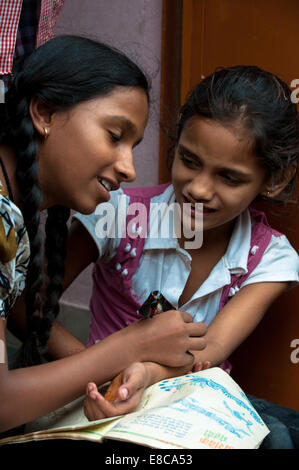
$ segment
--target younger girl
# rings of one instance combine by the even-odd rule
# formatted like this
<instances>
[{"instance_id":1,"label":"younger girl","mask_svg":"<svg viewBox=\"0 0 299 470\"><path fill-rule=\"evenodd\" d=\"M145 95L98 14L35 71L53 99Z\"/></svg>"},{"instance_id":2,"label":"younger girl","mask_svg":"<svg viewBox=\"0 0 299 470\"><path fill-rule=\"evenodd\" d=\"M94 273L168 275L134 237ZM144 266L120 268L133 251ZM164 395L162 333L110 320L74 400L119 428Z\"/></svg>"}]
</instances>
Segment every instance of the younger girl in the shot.
<instances>
[{"instance_id":1,"label":"younger girl","mask_svg":"<svg viewBox=\"0 0 299 470\"><path fill-rule=\"evenodd\" d=\"M59 361L38 365L44 358L52 325L59 311L58 304L64 272L67 232L66 223L71 209L87 214L93 212L99 203L108 201L110 189L117 189L121 182L135 180L132 149L142 138L148 115L148 83L142 71L124 55L104 45L81 37L66 36L53 39L32 54L22 70L16 77L7 95L0 123L0 322L0 433L60 407L84 393L87 382L104 383L137 359L158 361L171 366L182 367L185 371L192 366L194 357L187 351L204 347L204 339L200 337L205 331L203 325L193 323L191 315L168 311L153 320L144 320L121 330L95 346ZM18 327L25 327L26 338L18 360L18 369L9 370L7 356L3 355L7 317L13 329L13 320L17 319ZM47 260L48 281L43 286L42 263L42 241L39 229L40 211L47 209L45 252ZM14 318L11 311L14 303L24 287L26 281L26 322L22 322L22 300L15 305Z\"/></svg>"},{"instance_id":2,"label":"younger girl","mask_svg":"<svg viewBox=\"0 0 299 470\"><path fill-rule=\"evenodd\" d=\"M283 82L272 74L253 66L236 66L215 72L196 86L181 109L178 125L177 142L172 168L172 184L115 192L111 198L117 218L121 209L119 196L125 194L127 207L137 202L142 203L150 210L148 227L151 223L151 203L178 203L182 210L185 203L191 204L189 219L194 230L196 213L193 205L200 202L203 206L203 245L199 248L185 248L186 236L163 238L146 238L127 235L123 238L110 238L101 234L97 212L89 216L76 215L73 230L83 234L85 229L89 232L89 248L98 259L94 269L94 282L91 303L91 323L88 347L138 318L137 310L152 290L159 290L175 308L190 313L195 321L202 321L209 327L206 336L207 346L203 351L195 352L195 359L205 367L220 365L255 328L273 301L299 279L299 258L287 239L268 225L264 214L253 209L250 205L259 198L271 201L286 202L292 193L297 166L299 137L296 105L291 102L289 89ZM157 365L140 363L129 367L124 373L123 384L119 389L117 402L111 404L105 401L92 383L88 383L88 397L85 404L87 416L92 419L124 413L135 408L145 387L157 380L168 376L164 368ZM168 219L162 215L160 222L161 229L168 227Z\"/></svg>"}]
</instances>

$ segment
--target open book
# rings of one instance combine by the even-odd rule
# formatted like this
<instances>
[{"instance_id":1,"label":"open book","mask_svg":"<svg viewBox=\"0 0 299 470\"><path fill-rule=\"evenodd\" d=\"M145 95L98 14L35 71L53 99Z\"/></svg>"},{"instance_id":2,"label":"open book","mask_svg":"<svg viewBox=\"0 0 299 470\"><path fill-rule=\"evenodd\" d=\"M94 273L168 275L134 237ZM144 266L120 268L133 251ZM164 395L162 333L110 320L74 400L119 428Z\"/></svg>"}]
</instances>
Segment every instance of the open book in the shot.
<instances>
[{"instance_id":1,"label":"open book","mask_svg":"<svg viewBox=\"0 0 299 470\"><path fill-rule=\"evenodd\" d=\"M0 440L0 444L22 442L35 440L63 438L72 439L82 439L100 442L104 439L114 439L161 449L196 449L201 448L246 449L257 448L269 431L266 426L241 389L228 374L221 369L216 367L210 369L162 381L153 385L146 390L136 412L112 418L89 422L84 415L83 408L84 396L66 406L46 416L36 420L26 426L25 434L11 437Z\"/></svg>"}]
</instances>

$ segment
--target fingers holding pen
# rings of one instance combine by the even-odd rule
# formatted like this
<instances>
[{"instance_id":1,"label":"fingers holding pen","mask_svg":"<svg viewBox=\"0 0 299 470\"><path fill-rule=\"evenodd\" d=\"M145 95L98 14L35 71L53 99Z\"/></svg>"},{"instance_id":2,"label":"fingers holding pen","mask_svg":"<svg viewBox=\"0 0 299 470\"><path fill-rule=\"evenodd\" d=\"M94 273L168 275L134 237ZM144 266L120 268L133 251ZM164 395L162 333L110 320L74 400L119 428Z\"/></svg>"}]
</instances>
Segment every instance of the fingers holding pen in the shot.
<instances>
[{"instance_id":1,"label":"fingers holding pen","mask_svg":"<svg viewBox=\"0 0 299 470\"><path fill-rule=\"evenodd\" d=\"M86 395L84 403L84 412L87 419L91 421L110 417L117 416L135 411L139 403L143 393L149 382L149 373L145 364L136 362L132 364L115 378L112 382L108 390L104 396L100 393L95 383L89 382L86 388Z\"/></svg>"}]
</instances>

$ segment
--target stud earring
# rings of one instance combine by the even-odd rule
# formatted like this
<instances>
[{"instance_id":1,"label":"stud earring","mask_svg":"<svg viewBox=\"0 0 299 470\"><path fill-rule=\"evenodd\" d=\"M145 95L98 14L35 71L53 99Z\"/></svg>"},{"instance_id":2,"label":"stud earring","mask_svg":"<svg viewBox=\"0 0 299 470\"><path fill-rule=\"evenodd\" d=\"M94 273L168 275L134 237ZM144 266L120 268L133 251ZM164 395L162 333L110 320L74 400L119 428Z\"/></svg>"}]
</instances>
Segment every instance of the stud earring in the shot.
<instances>
[{"instance_id":1,"label":"stud earring","mask_svg":"<svg viewBox=\"0 0 299 470\"><path fill-rule=\"evenodd\" d=\"M270 198L270 191L265 191L261 193L261 196L265 199Z\"/></svg>"}]
</instances>

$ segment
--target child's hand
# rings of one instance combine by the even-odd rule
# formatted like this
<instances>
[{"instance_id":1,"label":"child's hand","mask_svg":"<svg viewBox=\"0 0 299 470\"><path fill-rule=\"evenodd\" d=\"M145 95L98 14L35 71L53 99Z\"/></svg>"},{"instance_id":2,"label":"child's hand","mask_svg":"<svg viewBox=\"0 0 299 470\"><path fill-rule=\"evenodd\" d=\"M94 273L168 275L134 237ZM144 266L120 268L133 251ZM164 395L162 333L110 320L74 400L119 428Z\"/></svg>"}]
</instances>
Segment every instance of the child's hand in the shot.
<instances>
[{"instance_id":1,"label":"child's hand","mask_svg":"<svg viewBox=\"0 0 299 470\"><path fill-rule=\"evenodd\" d=\"M122 376L123 382L118 391L118 395L114 402L107 401L100 393L97 388L96 384L92 383L88 383L86 393L86 397L84 403L84 411L85 415L90 421L97 420L129 413L135 411L139 403L145 389L149 384L149 375L146 364L137 362L132 364L126 369L123 372Z\"/></svg>"},{"instance_id":2,"label":"child's hand","mask_svg":"<svg viewBox=\"0 0 299 470\"><path fill-rule=\"evenodd\" d=\"M202 362L196 362L193 366L191 372L191 373L198 372L198 371L205 370L211 367L211 362L209 361L204 361Z\"/></svg>"},{"instance_id":3,"label":"child's hand","mask_svg":"<svg viewBox=\"0 0 299 470\"><path fill-rule=\"evenodd\" d=\"M163 312L149 319L144 319L137 321L115 334L128 334L134 332L134 344L139 343L137 347L138 359L143 362L149 361L165 365L171 367L177 367L192 366L194 359L194 355L189 351L202 351L206 346L206 342L205 335L207 331L206 325L201 322L193 322L192 316L188 313L175 310Z\"/></svg>"}]
</instances>

